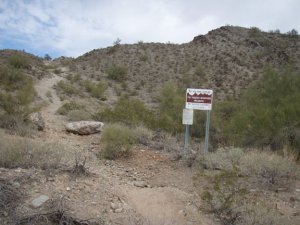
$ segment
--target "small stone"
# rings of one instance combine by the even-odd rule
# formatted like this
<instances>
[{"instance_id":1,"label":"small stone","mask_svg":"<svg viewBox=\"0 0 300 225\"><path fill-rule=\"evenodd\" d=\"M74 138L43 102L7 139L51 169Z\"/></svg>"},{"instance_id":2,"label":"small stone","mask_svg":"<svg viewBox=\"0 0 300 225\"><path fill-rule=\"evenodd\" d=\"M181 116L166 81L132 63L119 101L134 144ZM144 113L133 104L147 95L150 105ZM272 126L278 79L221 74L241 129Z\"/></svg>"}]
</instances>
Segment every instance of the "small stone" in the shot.
<instances>
[{"instance_id":1,"label":"small stone","mask_svg":"<svg viewBox=\"0 0 300 225\"><path fill-rule=\"evenodd\" d=\"M300 192L300 189L296 188L298 189L295 189L296 192Z\"/></svg>"},{"instance_id":2,"label":"small stone","mask_svg":"<svg viewBox=\"0 0 300 225\"><path fill-rule=\"evenodd\" d=\"M132 184L134 184L134 186L143 188L146 187L147 187L147 183L143 181L136 181Z\"/></svg>"},{"instance_id":3,"label":"small stone","mask_svg":"<svg viewBox=\"0 0 300 225\"><path fill-rule=\"evenodd\" d=\"M39 197L35 199L31 202L31 206L35 207L33 208L37 208L39 207L49 200L49 197L45 195L40 195Z\"/></svg>"},{"instance_id":4,"label":"small stone","mask_svg":"<svg viewBox=\"0 0 300 225\"><path fill-rule=\"evenodd\" d=\"M67 187L66 190L69 191L72 189L69 187Z\"/></svg>"},{"instance_id":5,"label":"small stone","mask_svg":"<svg viewBox=\"0 0 300 225\"><path fill-rule=\"evenodd\" d=\"M123 208L118 208L113 211L116 213L121 213L123 210Z\"/></svg>"},{"instance_id":6,"label":"small stone","mask_svg":"<svg viewBox=\"0 0 300 225\"><path fill-rule=\"evenodd\" d=\"M21 186L19 182L14 182L13 185L15 188L20 188L20 186Z\"/></svg>"},{"instance_id":7,"label":"small stone","mask_svg":"<svg viewBox=\"0 0 300 225\"><path fill-rule=\"evenodd\" d=\"M118 205L112 202L111 201L111 205L110 205L112 210L115 211L118 207Z\"/></svg>"}]
</instances>

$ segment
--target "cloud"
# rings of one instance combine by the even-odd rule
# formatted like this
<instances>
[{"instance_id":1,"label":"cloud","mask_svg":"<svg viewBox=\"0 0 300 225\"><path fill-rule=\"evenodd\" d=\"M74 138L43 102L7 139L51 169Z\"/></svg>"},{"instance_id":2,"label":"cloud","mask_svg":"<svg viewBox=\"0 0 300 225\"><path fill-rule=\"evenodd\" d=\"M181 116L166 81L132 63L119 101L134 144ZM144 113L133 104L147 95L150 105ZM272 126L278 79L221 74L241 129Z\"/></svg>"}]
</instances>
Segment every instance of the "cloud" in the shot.
<instances>
[{"instance_id":1,"label":"cloud","mask_svg":"<svg viewBox=\"0 0 300 225\"><path fill-rule=\"evenodd\" d=\"M226 24L236 25L249 27L256 26L264 30L279 29L285 32L293 28L300 29L298 13L300 9L298 0L267 0L263 1L255 0L249 1L227 0L221 1L213 0L209 1L195 0L155 0L151 1L137 0L49 0L20 0L16 1L6 0L1 0L0 11L0 48L7 47L7 40L14 41L16 46L22 45L37 52L43 50L54 55L78 56L95 48L110 46L119 37L123 43L132 43L142 40L146 42L168 42L181 43L190 41L196 35L206 33L210 30Z\"/></svg>"}]
</instances>

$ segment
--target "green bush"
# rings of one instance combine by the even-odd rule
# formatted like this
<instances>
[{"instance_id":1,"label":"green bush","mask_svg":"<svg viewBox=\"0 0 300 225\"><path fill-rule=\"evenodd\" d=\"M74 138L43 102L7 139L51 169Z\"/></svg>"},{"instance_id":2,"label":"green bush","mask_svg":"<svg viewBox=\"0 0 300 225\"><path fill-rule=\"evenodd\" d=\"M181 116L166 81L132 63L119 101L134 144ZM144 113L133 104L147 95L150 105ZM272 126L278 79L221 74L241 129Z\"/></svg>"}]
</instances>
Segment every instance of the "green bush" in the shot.
<instances>
[{"instance_id":1,"label":"green bush","mask_svg":"<svg viewBox=\"0 0 300 225\"><path fill-rule=\"evenodd\" d=\"M141 124L142 124L147 127L151 128L155 126L155 118L154 114L151 110L147 109L145 105L139 100L134 98L122 97L121 97L113 108L106 108L103 110L94 115L94 117L96 120L108 122L117 122L125 124L129 126L137 126Z\"/></svg>"},{"instance_id":2,"label":"green bush","mask_svg":"<svg viewBox=\"0 0 300 225\"><path fill-rule=\"evenodd\" d=\"M77 95L79 92L78 88L71 84L70 82L66 81L59 81L55 86L55 88L59 91L68 95Z\"/></svg>"},{"instance_id":3,"label":"green bush","mask_svg":"<svg viewBox=\"0 0 300 225\"><path fill-rule=\"evenodd\" d=\"M253 146L264 147L268 146L275 150L281 149L285 146L295 149L300 149L299 135L300 133L300 125L299 121L300 115L300 73L290 68L286 68L279 71L275 71L271 69L266 70L263 77L251 88L247 90L239 100L222 103L218 106L215 112L214 118L219 118L217 124L222 131L224 135L226 143L230 145L245 146Z\"/></svg>"},{"instance_id":4,"label":"green bush","mask_svg":"<svg viewBox=\"0 0 300 225\"><path fill-rule=\"evenodd\" d=\"M127 72L127 68L122 66L113 66L107 69L108 78L113 79L111 80L121 81L125 80L127 76L128 70Z\"/></svg>"},{"instance_id":5,"label":"green bush","mask_svg":"<svg viewBox=\"0 0 300 225\"><path fill-rule=\"evenodd\" d=\"M20 88L24 85L31 81L31 78L23 73L22 71L12 67L6 66L0 66L0 87L5 90L8 91L14 91Z\"/></svg>"},{"instance_id":6,"label":"green bush","mask_svg":"<svg viewBox=\"0 0 300 225\"><path fill-rule=\"evenodd\" d=\"M136 141L135 132L128 127L121 125L115 124L111 124L113 125L106 125L103 131L102 135L101 140L103 143L104 147L100 154L103 157L107 159L115 159L121 157L127 157L129 156L131 152L132 146Z\"/></svg>"},{"instance_id":7,"label":"green bush","mask_svg":"<svg viewBox=\"0 0 300 225\"><path fill-rule=\"evenodd\" d=\"M18 69L25 69L30 68L30 59L29 61L28 57L23 56L20 54L15 54L9 57L9 64L15 68Z\"/></svg>"},{"instance_id":8,"label":"green bush","mask_svg":"<svg viewBox=\"0 0 300 225\"><path fill-rule=\"evenodd\" d=\"M27 135L32 127L30 123L26 121L27 117L30 113L34 111L33 107L31 105L36 95L34 87L32 78L28 76L18 69L12 67L0 66L0 115L1 119L0 123L0 127L7 129L14 133L18 133L22 135Z\"/></svg>"},{"instance_id":9,"label":"green bush","mask_svg":"<svg viewBox=\"0 0 300 225\"><path fill-rule=\"evenodd\" d=\"M79 110L83 108L83 106L79 104L74 101L69 101L71 102L64 103L57 111L58 114L63 115L67 115L69 111L75 110Z\"/></svg>"},{"instance_id":10,"label":"green bush","mask_svg":"<svg viewBox=\"0 0 300 225\"><path fill-rule=\"evenodd\" d=\"M87 80L85 80L82 82L84 86L86 91L93 97L97 98L104 99L104 93L107 88L107 85L101 82L97 82L97 83Z\"/></svg>"},{"instance_id":11,"label":"green bush","mask_svg":"<svg viewBox=\"0 0 300 225\"><path fill-rule=\"evenodd\" d=\"M159 99L159 112L158 127L166 131L174 134L183 132L182 117L182 111L184 107L185 99L185 93L177 87L177 85L171 82L168 82L162 89Z\"/></svg>"}]
</instances>

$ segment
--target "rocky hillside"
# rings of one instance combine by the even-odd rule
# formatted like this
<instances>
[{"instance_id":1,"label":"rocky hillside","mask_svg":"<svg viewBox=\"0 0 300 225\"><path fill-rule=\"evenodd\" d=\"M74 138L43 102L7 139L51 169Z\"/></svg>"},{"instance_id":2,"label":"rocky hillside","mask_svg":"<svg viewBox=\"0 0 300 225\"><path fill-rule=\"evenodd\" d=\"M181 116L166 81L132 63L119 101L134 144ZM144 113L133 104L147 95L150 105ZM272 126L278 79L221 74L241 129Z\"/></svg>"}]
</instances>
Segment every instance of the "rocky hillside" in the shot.
<instances>
[{"instance_id":1,"label":"rocky hillside","mask_svg":"<svg viewBox=\"0 0 300 225\"><path fill-rule=\"evenodd\" d=\"M0 73L4 73L5 67L10 66L15 69L21 69L23 73L24 73L31 76L36 78L40 78L44 76L46 71L44 64L42 59L31 54L23 51L4 49L5 50L0 50ZM4 76L3 74L1 75Z\"/></svg>"},{"instance_id":2,"label":"rocky hillside","mask_svg":"<svg viewBox=\"0 0 300 225\"><path fill-rule=\"evenodd\" d=\"M298 34L281 34L278 32L263 32L256 28L246 28L230 26L226 26L210 31L208 34L196 36L191 42L183 44L159 43L144 43L141 41L135 44L116 44L111 47L93 50L75 59L64 58L60 58L55 62L69 67L72 74L78 78L106 81L109 87L107 91L108 99L126 93L133 96L137 96L147 103L153 103L163 84L169 81L174 81L183 87L206 88L211 88L215 90L215 97L218 99L223 99L227 96L238 97L242 89L247 87L254 81L259 79L265 67L270 66L274 68L279 68L287 64L294 64L296 68L300 68L300 39ZM122 70L126 77L123 79L111 79L110 74L110 70Z\"/></svg>"}]
</instances>

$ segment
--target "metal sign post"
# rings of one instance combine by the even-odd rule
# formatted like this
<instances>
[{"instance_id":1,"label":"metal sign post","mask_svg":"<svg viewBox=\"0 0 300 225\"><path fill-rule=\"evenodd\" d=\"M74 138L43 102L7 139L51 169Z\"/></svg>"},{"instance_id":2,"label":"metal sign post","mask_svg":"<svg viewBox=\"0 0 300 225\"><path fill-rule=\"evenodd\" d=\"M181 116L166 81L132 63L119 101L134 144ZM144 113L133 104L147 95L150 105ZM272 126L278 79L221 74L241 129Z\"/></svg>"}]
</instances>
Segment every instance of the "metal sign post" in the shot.
<instances>
[{"instance_id":1,"label":"metal sign post","mask_svg":"<svg viewBox=\"0 0 300 225\"><path fill-rule=\"evenodd\" d=\"M188 146L189 132L189 125L185 125L185 134L184 149L184 155L187 155L188 153Z\"/></svg>"},{"instance_id":2,"label":"metal sign post","mask_svg":"<svg viewBox=\"0 0 300 225\"><path fill-rule=\"evenodd\" d=\"M210 110L207 110L206 126L205 135L205 140L204 153L207 153L208 151L209 139L209 135L210 119Z\"/></svg>"}]
</instances>

